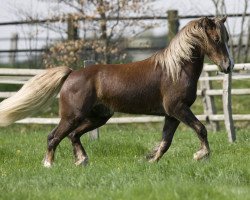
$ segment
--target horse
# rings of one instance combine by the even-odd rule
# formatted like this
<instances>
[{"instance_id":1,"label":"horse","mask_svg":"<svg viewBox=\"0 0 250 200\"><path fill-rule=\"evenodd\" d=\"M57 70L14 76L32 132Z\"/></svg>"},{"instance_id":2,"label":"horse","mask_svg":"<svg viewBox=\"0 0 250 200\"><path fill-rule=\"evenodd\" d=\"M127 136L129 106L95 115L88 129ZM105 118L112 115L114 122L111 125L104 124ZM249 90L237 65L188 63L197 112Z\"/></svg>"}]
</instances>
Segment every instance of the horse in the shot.
<instances>
[{"instance_id":1,"label":"horse","mask_svg":"<svg viewBox=\"0 0 250 200\"><path fill-rule=\"evenodd\" d=\"M161 140L158 146L146 157L149 162L158 162L170 146L176 129L181 122L195 131L201 143L200 148L193 157L196 161L209 156L210 150L206 128L195 116L189 107L195 102L198 80L203 68L204 58L206 54L211 61L218 65L221 72L228 73L232 71L234 64L229 52L228 44L229 36L225 25L226 17L218 18L203 17L192 21L182 28L176 36L170 41L169 46L144 60L125 64L99 64L86 68L75 70L65 66L49 69L31 79L13 96L1 102L0 107L0 126L7 126L15 121L33 114L47 105L60 93L59 103L60 115L60 122L49 134L47 140L47 151L42 164L46 167L51 167L54 161L54 154L59 143L67 136L71 141L75 158L75 165L86 165L88 161L88 156L80 140L81 135L105 124L115 112L164 116L164 123Z\"/></svg>"}]
</instances>

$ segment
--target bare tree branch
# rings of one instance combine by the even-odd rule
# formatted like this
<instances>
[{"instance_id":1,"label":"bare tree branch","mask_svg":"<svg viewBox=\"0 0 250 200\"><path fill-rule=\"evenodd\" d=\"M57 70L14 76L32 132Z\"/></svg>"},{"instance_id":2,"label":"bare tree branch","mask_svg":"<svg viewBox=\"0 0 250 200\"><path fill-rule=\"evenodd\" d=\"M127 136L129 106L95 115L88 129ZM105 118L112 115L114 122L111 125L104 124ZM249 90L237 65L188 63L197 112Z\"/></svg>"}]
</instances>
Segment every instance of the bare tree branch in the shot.
<instances>
[{"instance_id":1,"label":"bare tree branch","mask_svg":"<svg viewBox=\"0 0 250 200\"><path fill-rule=\"evenodd\" d=\"M238 52L237 57L237 62L240 62L241 60L241 55L242 43L244 30L244 26L246 17L246 14L248 6L248 0L245 0L244 9L242 17L240 29L240 33L238 43L238 48L237 46L238 51L236 52Z\"/></svg>"}]
</instances>

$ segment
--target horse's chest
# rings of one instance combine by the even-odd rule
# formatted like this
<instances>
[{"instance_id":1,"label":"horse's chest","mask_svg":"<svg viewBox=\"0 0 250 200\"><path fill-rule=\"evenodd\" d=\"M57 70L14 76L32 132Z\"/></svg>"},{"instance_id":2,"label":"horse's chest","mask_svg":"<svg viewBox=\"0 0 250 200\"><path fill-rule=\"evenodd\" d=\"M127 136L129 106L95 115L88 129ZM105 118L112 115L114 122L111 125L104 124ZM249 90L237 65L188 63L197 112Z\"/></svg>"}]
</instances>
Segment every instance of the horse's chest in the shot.
<instances>
[{"instance_id":1,"label":"horse's chest","mask_svg":"<svg viewBox=\"0 0 250 200\"><path fill-rule=\"evenodd\" d=\"M185 81L167 88L167 89L164 96L166 97L165 101L169 102L168 105L170 106L175 105L180 102L183 102L189 105L190 106L193 104L196 98L197 84L195 84L191 82Z\"/></svg>"},{"instance_id":2,"label":"horse's chest","mask_svg":"<svg viewBox=\"0 0 250 200\"><path fill-rule=\"evenodd\" d=\"M192 105L196 99L197 88L197 84L196 84L192 82L186 82L184 85L183 83L181 89L180 87L181 95L182 98L187 104Z\"/></svg>"}]
</instances>

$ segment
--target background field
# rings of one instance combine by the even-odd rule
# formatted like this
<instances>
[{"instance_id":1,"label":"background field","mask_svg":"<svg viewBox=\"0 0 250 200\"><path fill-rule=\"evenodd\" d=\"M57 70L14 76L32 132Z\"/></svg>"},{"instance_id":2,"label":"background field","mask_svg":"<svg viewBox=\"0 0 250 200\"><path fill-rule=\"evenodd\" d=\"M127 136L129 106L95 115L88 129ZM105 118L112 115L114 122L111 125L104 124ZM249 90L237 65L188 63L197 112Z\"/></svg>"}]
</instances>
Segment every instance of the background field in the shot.
<instances>
[{"instance_id":1,"label":"background field","mask_svg":"<svg viewBox=\"0 0 250 200\"><path fill-rule=\"evenodd\" d=\"M71 145L67 139L61 143L57 150L55 166L50 169L43 168L41 163L46 149L46 134L53 128L50 126L14 125L8 128L1 128L0 133L0 199L172 199L200 199L226 200L231 199L250 199L250 161L249 157L250 147L249 143L250 137L250 130L246 129L237 131L237 142L233 144L228 143L226 133L222 131L217 133L208 133L212 152L211 158L200 162L193 161L192 156L199 146L198 140L192 130L181 127L177 131L171 148L158 164L150 164L145 161L144 157L161 137L161 124L144 124L140 125L108 125L101 128L101 137L99 141L90 141L88 135L83 136L83 141L91 161L87 167L74 167Z\"/></svg>"}]
</instances>

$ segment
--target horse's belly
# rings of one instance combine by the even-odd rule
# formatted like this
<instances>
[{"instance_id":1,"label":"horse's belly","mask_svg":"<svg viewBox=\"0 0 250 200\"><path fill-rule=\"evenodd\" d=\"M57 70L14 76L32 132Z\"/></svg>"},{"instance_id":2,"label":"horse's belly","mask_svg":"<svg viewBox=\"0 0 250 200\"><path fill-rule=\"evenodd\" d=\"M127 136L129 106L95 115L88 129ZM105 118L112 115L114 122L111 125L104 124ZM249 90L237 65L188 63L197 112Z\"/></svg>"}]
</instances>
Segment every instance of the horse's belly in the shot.
<instances>
[{"instance_id":1,"label":"horse's belly","mask_svg":"<svg viewBox=\"0 0 250 200\"><path fill-rule=\"evenodd\" d=\"M142 76L134 75L137 73L130 73L128 77L125 72L123 73L115 74L112 76L109 74L101 76L97 82L99 84L96 84L97 97L99 101L114 111L119 112L140 114L163 113L162 104L162 98L160 84L160 80L155 78L158 75L157 72L141 75ZM109 79L102 77L106 77L109 75Z\"/></svg>"},{"instance_id":2,"label":"horse's belly","mask_svg":"<svg viewBox=\"0 0 250 200\"><path fill-rule=\"evenodd\" d=\"M157 98L145 98L147 99L136 97L121 97L121 98L112 96L114 97L110 98L111 99L103 99L102 102L105 105L115 112L120 112L132 114L141 114L158 115L162 115L164 114L164 110L162 104Z\"/></svg>"}]
</instances>

